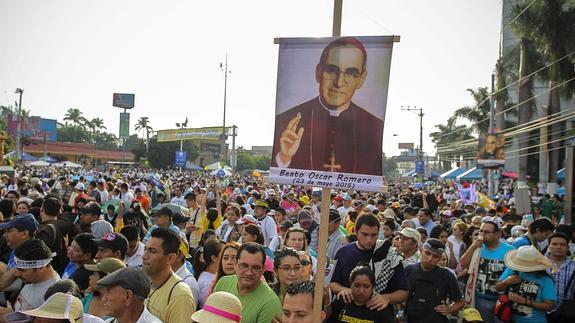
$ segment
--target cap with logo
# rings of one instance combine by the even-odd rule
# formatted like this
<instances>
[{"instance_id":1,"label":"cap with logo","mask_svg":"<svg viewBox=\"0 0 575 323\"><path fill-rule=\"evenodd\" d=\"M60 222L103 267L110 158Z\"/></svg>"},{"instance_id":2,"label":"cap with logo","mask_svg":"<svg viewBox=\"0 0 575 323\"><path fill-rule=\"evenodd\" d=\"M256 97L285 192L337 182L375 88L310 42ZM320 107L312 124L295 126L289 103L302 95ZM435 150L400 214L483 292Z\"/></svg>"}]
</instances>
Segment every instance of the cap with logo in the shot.
<instances>
[{"instance_id":1,"label":"cap with logo","mask_svg":"<svg viewBox=\"0 0 575 323\"><path fill-rule=\"evenodd\" d=\"M20 230L28 230L29 232L33 232L37 230L39 224L35 218L32 214L27 214L25 215L17 216L10 221L0 224L0 229L9 229L14 227Z\"/></svg>"},{"instance_id":2,"label":"cap with logo","mask_svg":"<svg viewBox=\"0 0 575 323\"><path fill-rule=\"evenodd\" d=\"M94 241L98 247L106 249L117 250L124 250L124 253L128 248L128 240L121 233L117 233L111 232L113 233L108 233L103 236L102 239L94 239Z\"/></svg>"}]
</instances>

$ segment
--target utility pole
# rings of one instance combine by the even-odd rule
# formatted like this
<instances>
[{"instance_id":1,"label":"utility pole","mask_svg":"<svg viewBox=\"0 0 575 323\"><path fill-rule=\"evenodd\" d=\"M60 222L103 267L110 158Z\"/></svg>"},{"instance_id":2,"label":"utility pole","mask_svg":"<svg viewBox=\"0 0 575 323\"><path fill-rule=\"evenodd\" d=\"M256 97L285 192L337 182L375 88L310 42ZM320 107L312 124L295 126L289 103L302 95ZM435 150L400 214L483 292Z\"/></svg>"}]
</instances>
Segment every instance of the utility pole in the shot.
<instances>
[{"instance_id":1,"label":"utility pole","mask_svg":"<svg viewBox=\"0 0 575 323\"><path fill-rule=\"evenodd\" d=\"M420 119L420 140L418 154L418 160L423 161L423 125L422 125L424 113L422 108L417 108L416 106L412 107L408 106L404 108L405 107L401 106L401 110L404 111L419 111L418 115Z\"/></svg>"},{"instance_id":2,"label":"utility pole","mask_svg":"<svg viewBox=\"0 0 575 323\"><path fill-rule=\"evenodd\" d=\"M230 162L230 166L231 166L233 170L235 170L237 165L236 143L237 130L237 127L238 126L234 125L232 127L232 154Z\"/></svg>"},{"instance_id":3,"label":"utility pole","mask_svg":"<svg viewBox=\"0 0 575 323\"><path fill-rule=\"evenodd\" d=\"M226 139L227 141L226 126L226 112L227 90L227 83L228 73L231 73L231 71L228 71L228 67L227 54L226 52L225 65L225 66L221 63L220 62L220 67L224 72L224 90L223 113L223 122L222 133L220 137L223 143L222 144L223 161L225 162L227 158Z\"/></svg>"},{"instance_id":4,"label":"utility pole","mask_svg":"<svg viewBox=\"0 0 575 323\"><path fill-rule=\"evenodd\" d=\"M17 118L16 139L16 147L15 152L17 161L20 162L22 157L21 148L21 134L22 130L21 119L22 111L21 113L23 89L19 88L15 89L15 93L19 94L19 102L17 112Z\"/></svg>"}]
</instances>

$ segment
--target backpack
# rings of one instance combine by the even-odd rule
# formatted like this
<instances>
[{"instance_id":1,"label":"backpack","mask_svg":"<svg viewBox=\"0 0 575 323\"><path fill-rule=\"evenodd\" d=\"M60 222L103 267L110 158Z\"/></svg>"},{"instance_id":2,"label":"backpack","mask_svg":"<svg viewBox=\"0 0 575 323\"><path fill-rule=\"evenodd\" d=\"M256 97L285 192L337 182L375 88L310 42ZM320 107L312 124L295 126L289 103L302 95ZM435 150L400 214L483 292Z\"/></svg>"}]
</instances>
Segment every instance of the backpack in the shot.
<instances>
[{"instance_id":1,"label":"backpack","mask_svg":"<svg viewBox=\"0 0 575 323\"><path fill-rule=\"evenodd\" d=\"M442 300L438 286L444 284L446 280L440 280L438 275L426 275L416 279L409 293L408 299L406 303L406 310L409 322L425 322L429 323L434 322L447 322L447 318L433 310L435 307L442 304Z\"/></svg>"}]
</instances>

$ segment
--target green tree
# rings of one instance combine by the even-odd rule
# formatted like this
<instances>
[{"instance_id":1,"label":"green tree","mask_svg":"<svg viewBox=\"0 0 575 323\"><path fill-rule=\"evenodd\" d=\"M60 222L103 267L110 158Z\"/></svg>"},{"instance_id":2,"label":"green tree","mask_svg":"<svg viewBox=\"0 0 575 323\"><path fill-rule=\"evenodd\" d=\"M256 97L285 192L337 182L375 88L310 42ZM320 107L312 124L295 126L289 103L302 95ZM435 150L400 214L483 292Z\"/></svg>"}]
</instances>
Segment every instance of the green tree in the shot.
<instances>
[{"instance_id":1,"label":"green tree","mask_svg":"<svg viewBox=\"0 0 575 323\"><path fill-rule=\"evenodd\" d=\"M466 89L472 96L475 102L474 106L465 106L458 109L454 112L455 117L466 119L472 123L472 130L475 134L480 135L486 134L489 129L490 103L489 96L490 98L490 93L487 87L481 87L475 90L470 89Z\"/></svg>"},{"instance_id":2,"label":"green tree","mask_svg":"<svg viewBox=\"0 0 575 323\"><path fill-rule=\"evenodd\" d=\"M522 38L529 39L537 51L544 54L547 61L552 63L543 77L547 80L549 93L547 115L555 115L561 111L561 94L567 98L572 98L575 91L575 86L572 81L559 88L560 83L575 77L575 67L573 59L566 59L558 60L575 49L575 4L573 0L540 0L533 3L522 1L516 6L515 11L524 10L523 14L514 25L514 31ZM554 123L548 126L549 140L548 148L549 162L549 183L557 183L556 173L560 165L559 156L560 138L566 134L562 133L566 128L564 121ZM530 6L524 11L526 5Z\"/></svg>"},{"instance_id":3,"label":"green tree","mask_svg":"<svg viewBox=\"0 0 575 323\"><path fill-rule=\"evenodd\" d=\"M154 168L165 168L174 167L175 163L175 152L179 150L180 143L176 141L174 142L157 142L157 136L150 137L148 160L150 166ZM187 161L195 161L199 155L199 151L198 147L194 145L192 141L183 141L183 149L187 154Z\"/></svg>"},{"instance_id":4,"label":"green tree","mask_svg":"<svg viewBox=\"0 0 575 323\"><path fill-rule=\"evenodd\" d=\"M430 133L431 140L436 144L437 150L437 154L442 165L442 170L446 171L449 169L449 165L451 160L457 159L472 147L476 145L476 142L470 133L471 129L465 125L457 125L457 116L453 116L448 119L446 124L439 124L434 126L438 129L438 131Z\"/></svg>"},{"instance_id":5,"label":"green tree","mask_svg":"<svg viewBox=\"0 0 575 323\"><path fill-rule=\"evenodd\" d=\"M383 154L382 159L382 172L383 176L390 177L390 178L397 177L397 162L392 158L387 158L385 154Z\"/></svg>"},{"instance_id":6,"label":"green tree","mask_svg":"<svg viewBox=\"0 0 575 323\"><path fill-rule=\"evenodd\" d=\"M70 108L66 113L63 119L64 121L68 121L72 122L73 125L78 125L84 127L86 124L88 120L84 117L83 116L83 112L76 108Z\"/></svg>"},{"instance_id":7,"label":"green tree","mask_svg":"<svg viewBox=\"0 0 575 323\"><path fill-rule=\"evenodd\" d=\"M254 169L255 167L254 159L250 154L244 153L238 153L237 156L237 171L241 171L247 169ZM269 164L268 167L269 169Z\"/></svg>"},{"instance_id":8,"label":"green tree","mask_svg":"<svg viewBox=\"0 0 575 323\"><path fill-rule=\"evenodd\" d=\"M265 170L265 171L269 170L269 169L271 162L271 157L269 156L263 156L259 155L261 156L256 156L253 158L254 164L254 168L258 169L259 170Z\"/></svg>"},{"instance_id":9,"label":"green tree","mask_svg":"<svg viewBox=\"0 0 575 323\"><path fill-rule=\"evenodd\" d=\"M141 117L137 122L135 126L135 130L138 131L142 131L142 138L145 138L146 138L146 150L148 153L149 149L149 135L153 130L153 129L150 124L149 119L148 117ZM144 133L145 133L145 137L144 137Z\"/></svg>"}]
</instances>

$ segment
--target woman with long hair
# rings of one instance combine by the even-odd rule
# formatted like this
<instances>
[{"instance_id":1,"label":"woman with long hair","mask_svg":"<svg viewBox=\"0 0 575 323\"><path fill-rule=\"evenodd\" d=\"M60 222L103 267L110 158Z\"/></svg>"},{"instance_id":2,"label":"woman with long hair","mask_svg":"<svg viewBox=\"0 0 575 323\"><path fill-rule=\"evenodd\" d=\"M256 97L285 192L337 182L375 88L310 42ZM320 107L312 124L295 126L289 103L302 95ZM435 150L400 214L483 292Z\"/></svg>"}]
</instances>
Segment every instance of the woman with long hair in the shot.
<instances>
[{"instance_id":1,"label":"woman with long hair","mask_svg":"<svg viewBox=\"0 0 575 323\"><path fill-rule=\"evenodd\" d=\"M288 285L293 282L297 281L301 279L300 273L302 268L300 261L300 257L297 251L292 248L286 247L282 247L276 251L273 266L274 264L274 271L277 278L277 281L270 286L278 296L282 304Z\"/></svg>"},{"instance_id":2,"label":"woman with long hair","mask_svg":"<svg viewBox=\"0 0 575 323\"><path fill-rule=\"evenodd\" d=\"M198 308L202 307L209 294L212 283L216 275L220 259L220 255L223 248L223 243L218 240L212 240L207 242L204 246L199 249L192 260L192 264L195 271L194 275L197 280L199 287L200 298L198 301Z\"/></svg>"},{"instance_id":3,"label":"woman with long hair","mask_svg":"<svg viewBox=\"0 0 575 323\"><path fill-rule=\"evenodd\" d=\"M217 272L214 282L216 283L221 277L235 274L235 268L237 261L237 253L239 249L240 244L236 242L229 242L223 247L222 252L220 256L219 261Z\"/></svg>"},{"instance_id":4,"label":"woman with long hair","mask_svg":"<svg viewBox=\"0 0 575 323\"><path fill-rule=\"evenodd\" d=\"M316 272L317 260L308 250L308 245L306 237L306 231L303 229L294 227L287 230L283 245L294 249L297 251L306 251L311 256L312 266L312 272L314 273Z\"/></svg>"},{"instance_id":5,"label":"woman with long hair","mask_svg":"<svg viewBox=\"0 0 575 323\"><path fill-rule=\"evenodd\" d=\"M228 207L226 212L227 216L226 221L224 221L216 231L217 236L218 235L219 239L225 242L238 241L240 234L240 225L241 224L237 223L241 216L241 212L239 208L233 205Z\"/></svg>"}]
</instances>

